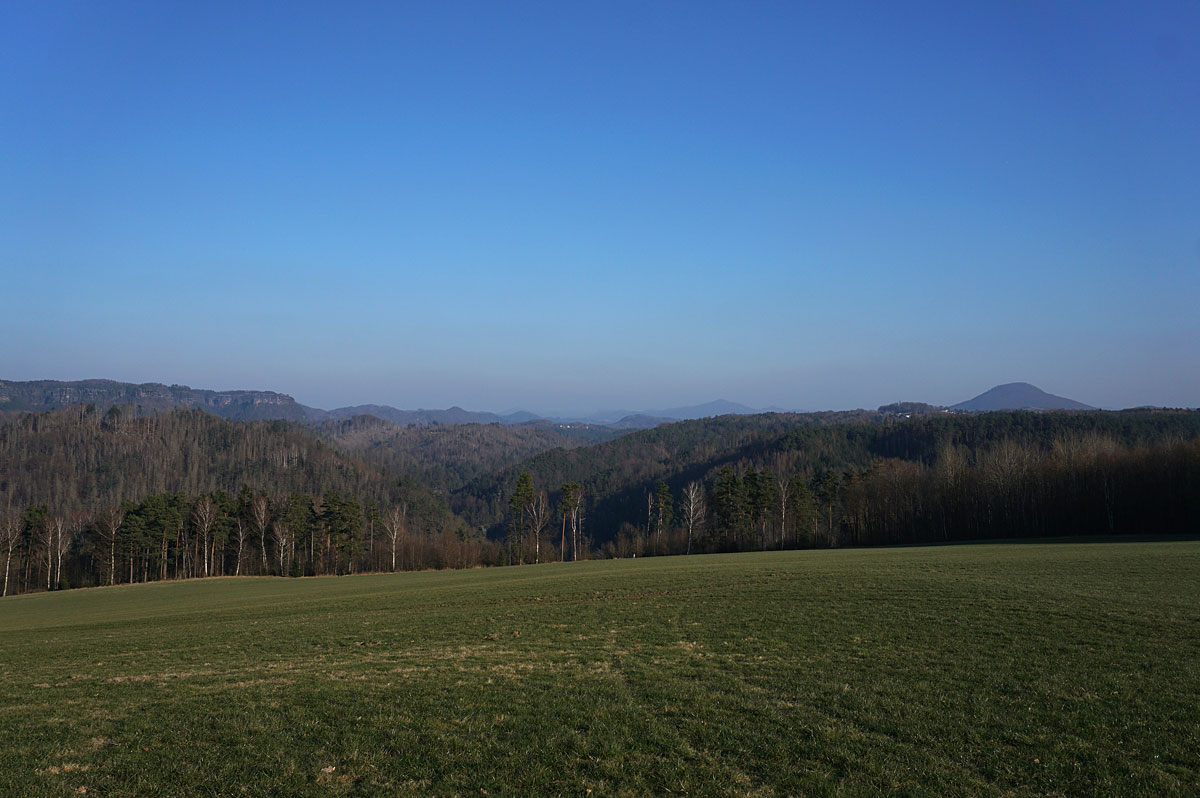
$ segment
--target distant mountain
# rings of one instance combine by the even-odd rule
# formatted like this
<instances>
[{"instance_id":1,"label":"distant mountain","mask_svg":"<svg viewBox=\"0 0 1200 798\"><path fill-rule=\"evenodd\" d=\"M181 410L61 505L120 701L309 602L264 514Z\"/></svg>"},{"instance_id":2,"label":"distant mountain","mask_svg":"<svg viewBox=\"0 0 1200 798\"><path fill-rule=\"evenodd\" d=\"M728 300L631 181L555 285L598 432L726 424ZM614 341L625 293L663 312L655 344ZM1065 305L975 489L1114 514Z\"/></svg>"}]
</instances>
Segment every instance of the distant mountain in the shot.
<instances>
[{"instance_id":1,"label":"distant mountain","mask_svg":"<svg viewBox=\"0 0 1200 798\"><path fill-rule=\"evenodd\" d=\"M139 406L145 411L165 411L183 408L198 408L212 415L231 420L242 421L281 419L300 422L309 420L311 411L288 395L269 391L218 391L195 389L188 386L153 383L133 384L100 379L69 382L48 380L34 381L0 381L0 411L47 411L78 404L91 404L102 410L112 406Z\"/></svg>"},{"instance_id":2,"label":"distant mountain","mask_svg":"<svg viewBox=\"0 0 1200 798\"><path fill-rule=\"evenodd\" d=\"M547 420L540 416L531 412L522 410L517 410L500 414L500 419L502 423L511 424L518 424L535 421Z\"/></svg>"},{"instance_id":3,"label":"distant mountain","mask_svg":"<svg viewBox=\"0 0 1200 798\"><path fill-rule=\"evenodd\" d=\"M1093 410L1097 408L1066 398L1047 393L1028 383L1019 382L999 385L969 400L950 406L951 410L974 412L980 412L1006 410Z\"/></svg>"},{"instance_id":4,"label":"distant mountain","mask_svg":"<svg viewBox=\"0 0 1200 798\"><path fill-rule=\"evenodd\" d=\"M319 421L346 419L361 415L369 415L402 425L428 425L432 424L447 425L477 423L515 423L493 413L468 411L456 406L443 410L433 409L401 410L390 406L368 404L316 412L320 414L310 420Z\"/></svg>"},{"instance_id":5,"label":"distant mountain","mask_svg":"<svg viewBox=\"0 0 1200 798\"><path fill-rule=\"evenodd\" d=\"M611 429L622 430L637 430L654 428L662 424L674 423L679 419L639 414L630 414L615 422L605 425Z\"/></svg>"},{"instance_id":6,"label":"distant mountain","mask_svg":"<svg viewBox=\"0 0 1200 798\"><path fill-rule=\"evenodd\" d=\"M663 417L678 420L690 420L732 414L743 415L756 414L762 411L728 400L719 399L714 401L699 405L644 411L643 415Z\"/></svg>"},{"instance_id":7,"label":"distant mountain","mask_svg":"<svg viewBox=\"0 0 1200 798\"><path fill-rule=\"evenodd\" d=\"M102 410L112 406L138 406L149 412L197 408L219 417L235 421L284 420L312 424L349 419L361 415L369 415L403 426L490 424L517 425L543 421L555 424L609 425L616 430L647 429L665 423L727 415L749 415L767 412L788 412L776 407L760 410L728 400L716 400L704 404L655 410L619 410L601 411L587 416L564 418L542 416L525 410L514 410L502 414L466 410L462 408L402 410L388 405L366 404L326 410L302 405L289 395L268 391L246 390L216 391L155 383L136 384L97 379L70 382L54 381L0 381L0 411L46 411L78 404L93 404Z\"/></svg>"},{"instance_id":8,"label":"distant mountain","mask_svg":"<svg viewBox=\"0 0 1200 798\"><path fill-rule=\"evenodd\" d=\"M479 423L519 424L539 419L535 414L519 411L503 416L492 413L467 411L462 408L403 410L384 405L364 405L326 410L302 405L289 395L269 391L247 390L217 391L156 383L133 384L102 379L76 381L0 381L0 411L47 411L80 404L92 404L103 410L113 406L136 406L148 412L196 408L225 419L237 421L278 420L312 423L351 418L358 415L370 415L401 425L449 425Z\"/></svg>"}]
</instances>

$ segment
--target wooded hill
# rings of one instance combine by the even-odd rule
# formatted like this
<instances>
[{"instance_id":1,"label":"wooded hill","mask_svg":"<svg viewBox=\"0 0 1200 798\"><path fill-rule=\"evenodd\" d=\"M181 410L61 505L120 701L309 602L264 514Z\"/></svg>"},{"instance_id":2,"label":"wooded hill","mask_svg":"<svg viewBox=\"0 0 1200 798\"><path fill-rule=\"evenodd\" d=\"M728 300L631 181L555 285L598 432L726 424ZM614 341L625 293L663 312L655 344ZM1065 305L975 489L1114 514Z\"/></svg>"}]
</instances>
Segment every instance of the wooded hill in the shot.
<instances>
[{"instance_id":1,"label":"wooded hill","mask_svg":"<svg viewBox=\"0 0 1200 798\"><path fill-rule=\"evenodd\" d=\"M534 425L399 426L366 416L326 424L317 429L284 421L232 423L193 409L157 414L84 405L54 412L9 414L0 421L0 551L18 589L232 573L299 574L530 562L585 557L1067 535L1195 533L1200 510L1200 411L937 414L904 418L863 412L726 416L667 425L588 445L614 431Z\"/></svg>"},{"instance_id":2,"label":"wooded hill","mask_svg":"<svg viewBox=\"0 0 1200 798\"><path fill-rule=\"evenodd\" d=\"M103 414L86 405L46 413L10 414L0 418L0 509L43 505L61 514L87 512L156 494L178 493L198 496L221 490L234 495L245 486L277 497L290 493L320 495L333 490L369 502L391 504L404 501L419 509L425 522L436 527L461 525L445 504L421 483L387 475L317 440L306 427L282 421L232 422L193 409L141 415L114 406Z\"/></svg>"},{"instance_id":3,"label":"wooded hill","mask_svg":"<svg viewBox=\"0 0 1200 798\"><path fill-rule=\"evenodd\" d=\"M1012 466L1036 482L1036 469L1065 456L1080 468L1084 451L1104 451L1107 458L1139 460L1141 469L1166 468L1166 461L1145 460L1148 452L1195 448L1200 431L1200 412L1194 411L1001 412L966 415L937 414L902 420L862 421L862 413L774 414L722 417L675 424L632 433L614 441L590 447L546 452L468 484L450 497L451 506L472 525L485 526L498 536L512 514L508 501L519 474L529 472L535 485L549 491L552 502L558 486L574 482L582 486L590 528L598 540L611 540L624 523L644 530L655 524L653 505L661 480L676 501L690 482L700 483L711 495L726 468L736 478L768 472L771 483L799 476L811 492L817 492L818 482L836 482L834 510L841 506L841 496L852 484L867 485L882 472L898 478L898 469L907 468L910 481L954 460L980 481L979 492L1004 481L995 476L1001 451L1021 462ZM964 520L942 539L1114 531L1110 523L1088 526L1088 512L1060 529ZM1160 507L1178 507L1185 501L1196 504L1200 483L1177 473L1179 493L1161 497ZM899 542L905 536L877 533L839 534L840 515L827 523L827 543L843 538L872 543L877 537ZM1194 525L1181 510L1168 525L1174 531L1190 531ZM1149 518L1132 507L1123 531L1141 531L1132 518ZM1045 502L1055 502L1056 485L1045 483ZM910 530L908 539L918 539L921 530Z\"/></svg>"},{"instance_id":4,"label":"wooded hill","mask_svg":"<svg viewBox=\"0 0 1200 798\"><path fill-rule=\"evenodd\" d=\"M626 433L609 427L581 424L566 426L543 422L512 424L398 425L370 415L360 415L347 420L325 422L315 427L314 432L321 440L387 474L401 475L419 481L444 496L449 496L469 482L492 474L540 453L557 448L571 449L612 440Z\"/></svg>"}]
</instances>

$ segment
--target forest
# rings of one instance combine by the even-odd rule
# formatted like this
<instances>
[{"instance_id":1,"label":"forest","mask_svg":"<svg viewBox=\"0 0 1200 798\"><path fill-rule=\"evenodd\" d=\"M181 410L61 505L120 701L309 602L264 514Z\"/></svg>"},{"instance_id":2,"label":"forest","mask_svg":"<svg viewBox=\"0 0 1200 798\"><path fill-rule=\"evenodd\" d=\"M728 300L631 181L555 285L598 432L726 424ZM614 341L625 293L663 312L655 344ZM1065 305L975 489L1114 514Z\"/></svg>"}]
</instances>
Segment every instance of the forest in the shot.
<instances>
[{"instance_id":1,"label":"forest","mask_svg":"<svg viewBox=\"0 0 1200 798\"><path fill-rule=\"evenodd\" d=\"M8 413L0 417L0 556L3 560L3 594L87 586L226 575L304 576L361 572L492 566L582 559L816 547L863 546L1065 536L1194 534L1200 511L1200 411L1166 411L940 414L862 419L861 414L771 414L716 417L632 432L491 424L404 426L365 416L312 426L288 421L228 421L195 409L161 412L79 405L56 411Z\"/></svg>"}]
</instances>

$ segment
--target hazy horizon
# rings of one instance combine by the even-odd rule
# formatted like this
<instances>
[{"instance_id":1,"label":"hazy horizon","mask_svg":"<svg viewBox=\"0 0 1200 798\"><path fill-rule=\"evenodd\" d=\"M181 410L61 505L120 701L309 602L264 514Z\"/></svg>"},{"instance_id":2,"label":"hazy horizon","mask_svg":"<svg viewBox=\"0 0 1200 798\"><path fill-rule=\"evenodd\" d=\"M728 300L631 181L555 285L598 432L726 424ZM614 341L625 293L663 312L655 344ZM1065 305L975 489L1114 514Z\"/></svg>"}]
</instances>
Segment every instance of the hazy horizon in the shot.
<instances>
[{"instance_id":1,"label":"hazy horizon","mask_svg":"<svg viewBox=\"0 0 1200 798\"><path fill-rule=\"evenodd\" d=\"M620 408L639 410L728 401L801 410L869 408L900 400L953 405L998 384L1020 381L1101 408L1200 405L1200 17L1196 3L993 6L846 4L811 9L788 4L464 4L431 8L278 6L220 3L157 6L13 3L0 36L0 145L6 154L0 186L1 378L182 383L196 388L275 390L322 409L363 404L575 415Z\"/></svg>"},{"instance_id":2,"label":"hazy horizon","mask_svg":"<svg viewBox=\"0 0 1200 798\"><path fill-rule=\"evenodd\" d=\"M620 414L649 412L701 406L720 401L740 404L755 410L772 409L791 412L812 412L872 409L895 402L925 402L932 405L949 406L971 399L993 388L1007 383L997 383L958 398L939 401L918 397L899 397L876 402L823 407L819 406L795 406L774 402L747 402L732 396L693 397L684 401L653 404L631 400L621 403L578 408L558 408L534 404L505 406L493 405L472 405L457 401L434 403L404 404L371 398L340 402L320 403L309 401L303 396L277 387L256 385L216 386L185 381L148 380L114 380L133 384L156 383L168 385L184 385L192 389L220 391L272 391L290 396L302 405L323 410L370 405L390 406L400 410L442 410L456 407L473 412L486 412L503 415L519 412L530 412L545 418L590 418L611 417L615 420ZM1192 405L1154 405L1144 402L1136 405L1107 406L1094 405L1105 410L1119 410L1143 406L1188 407ZM55 377L41 377L21 378L20 381L41 380L54 380L62 382L114 378L93 376L67 380ZM1050 394L1091 404L1087 399L1063 394L1035 384L1039 388ZM17 380L7 375L0 375L0 380ZM1027 380L1013 380L1008 382L1027 383Z\"/></svg>"}]
</instances>

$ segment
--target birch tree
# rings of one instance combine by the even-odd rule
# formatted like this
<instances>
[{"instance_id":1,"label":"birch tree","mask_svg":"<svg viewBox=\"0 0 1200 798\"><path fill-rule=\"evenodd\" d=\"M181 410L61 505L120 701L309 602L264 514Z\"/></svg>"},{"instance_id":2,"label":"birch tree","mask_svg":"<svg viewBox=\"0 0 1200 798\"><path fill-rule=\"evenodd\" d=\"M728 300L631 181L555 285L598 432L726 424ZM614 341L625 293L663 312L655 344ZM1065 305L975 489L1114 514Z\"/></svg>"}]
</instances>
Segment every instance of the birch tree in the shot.
<instances>
[{"instance_id":1,"label":"birch tree","mask_svg":"<svg viewBox=\"0 0 1200 798\"><path fill-rule=\"evenodd\" d=\"M286 561L286 557L292 542L292 531L289 525L282 521L276 521L272 526L272 538L275 544L278 557L279 569L279 574L282 576L287 575Z\"/></svg>"},{"instance_id":2,"label":"birch tree","mask_svg":"<svg viewBox=\"0 0 1200 798\"><path fill-rule=\"evenodd\" d=\"M209 545L210 537L217 520L217 508L210 496L202 496L196 502L193 509L192 520L201 543L203 575L207 578L210 574L210 567L211 553Z\"/></svg>"},{"instance_id":3,"label":"birch tree","mask_svg":"<svg viewBox=\"0 0 1200 798\"><path fill-rule=\"evenodd\" d=\"M687 484L684 490L682 506L684 523L687 531L687 554L691 553L694 538L702 532L706 511L704 489L700 482L694 481Z\"/></svg>"},{"instance_id":4,"label":"birch tree","mask_svg":"<svg viewBox=\"0 0 1200 798\"><path fill-rule=\"evenodd\" d=\"M0 596L6 596L9 584L10 567L13 554L21 538L22 524L20 516L16 513L9 512L0 518L0 548L5 552L5 565L3 591Z\"/></svg>"},{"instance_id":5,"label":"birch tree","mask_svg":"<svg viewBox=\"0 0 1200 798\"><path fill-rule=\"evenodd\" d=\"M579 548L582 541L582 531L584 499L583 490L581 485L576 484L576 496L571 513L572 547L572 557L573 561L577 561Z\"/></svg>"},{"instance_id":6,"label":"birch tree","mask_svg":"<svg viewBox=\"0 0 1200 798\"><path fill-rule=\"evenodd\" d=\"M776 496L778 503L780 526L779 543L780 549L784 549L787 531L788 511L792 494L792 480L786 477L781 469L776 475Z\"/></svg>"},{"instance_id":7,"label":"birch tree","mask_svg":"<svg viewBox=\"0 0 1200 798\"><path fill-rule=\"evenodd\" d=\"M103 548L107 549L108 557L108 585L115 585L115 575L116 571L115 556L117 541L121 528L125 520L125 514L120 506L112 506L102 511L97 519L97 532L102 544Z\"/></svg>"},{"instance_id":8,"label":"birch tree","mask_svg":"<svg viewBox=\"0 0 1200 798\"><path fill-rule=\"evenodd\" d=\"M269 571L268 560L267 535L269 524L269 504L265 495L258 495L251 500L250 507L251 520L258 533L261 547L261 555L262 571L265 575Z\"/></svg>"},{"instance_id":9,"label":"birch tree","mask_svg":"<svg viewBox=\"0 0 1200 798\"><path fill-rule=\"evenodd\" d=\"M44 552L46 571L46 591L52 590L53 565L57 548L55 542L56 522L61 523L61 518L42 517L40 521L39 527L36 533Z\"/></svg>"},{"instance_id":10,"label":"birch tree","mask_svg":"<svg viewBox=\"0 0 1200 798\"><path fill-rule=\"evenodd\" d=\"M62 566L63 560L70 549L73 540L74 525L69 523L62 515L55 515L50 522L54 529L54 545L55 563L53 581L54 586L61 584L62 576Z\"/></svg>"},{"instance_id":11,"label":"birch tree","mask_svg":"<svg viewBox=\"0 0 1200 798\"><path fill-rule=\"evenodd\" d=\"M396 572L396 555L398 542L405 533L408 508L407 502L392 507L383 520L384 529L389 539L391 552L391 571Z\"/></svg>"},{"instance_id":12,"label":"birch tree","mask_svg":"<svg viewBox=\"0 0 1200 798\"><path fill-rule=\"evenodd\" d=\"M529 513L530 529L534 540L535 558L535 563L540 563L540 536L549 522L550 514L548 498L545 491L538 491L529 507Z\"/></svg>"},{"instance_id":13,"label":"birch tree","mask_svg":"<svg viewBox=\"0 0 1200 798\"><path fill-rule=\"evenodd\" d=\"M566 542L566 531L569 522L571 529L572 553L572 560L577 559L578 540L577 540L580 509L582 502L582 488L579 483L572 482L562 485L562 498L560 504L560 512L563 524L561 546L562 544L561 560L565 562L567 549Z\"/></svg>"},{"instance_id":14,"label":"birch tree","mask_svg":"<svg viewBox=\"0 0 1200 798\"><path fill-rule=\"evenodd\" d=\"M240 517L235 520L235 535L238 543L237 556L235 571L235 576L239 576L241 570L246 539L248 536L248 530L245 524Z\"/></svg>"}]
</instances>

